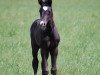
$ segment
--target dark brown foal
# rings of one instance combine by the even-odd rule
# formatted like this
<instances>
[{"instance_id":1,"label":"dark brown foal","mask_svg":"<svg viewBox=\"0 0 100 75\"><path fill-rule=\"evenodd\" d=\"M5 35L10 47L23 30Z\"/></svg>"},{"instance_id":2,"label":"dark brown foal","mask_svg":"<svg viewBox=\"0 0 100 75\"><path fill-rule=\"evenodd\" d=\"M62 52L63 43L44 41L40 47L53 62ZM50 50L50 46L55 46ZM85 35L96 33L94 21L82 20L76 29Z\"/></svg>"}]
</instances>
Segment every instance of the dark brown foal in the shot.
<instances>
[{"instance_id":1,"label":"dark brown foal","mask_svg":"<svg viewBox=\"0 0 100 75\"><path fill-rule=\"evenodd\" d=\"M41 50L41 54L42 60L41 64L42 70L42 75L48 75L48 65L47 60L49 56L49 52L51 56L51 74L53 75L57 75L57 66L56 66L58 51L58 46L60 39L57 29L54 22L53 17L52 7L50 6L52 2L49 2L52 0L43 0L43 1L43 5L42 2L39 4L41 4L40 13L41 16L40 19L35 20L32 25L30 30L31 34L31 41L32 51L33 59L32 64L34 72L34 75L37 75L38 65L38 58L37 58L39 47ZM48 6L44 6L48 4L49 4ZM42 0L40 0L38 1L42 1Z\"/></svg>"}]
</instances>

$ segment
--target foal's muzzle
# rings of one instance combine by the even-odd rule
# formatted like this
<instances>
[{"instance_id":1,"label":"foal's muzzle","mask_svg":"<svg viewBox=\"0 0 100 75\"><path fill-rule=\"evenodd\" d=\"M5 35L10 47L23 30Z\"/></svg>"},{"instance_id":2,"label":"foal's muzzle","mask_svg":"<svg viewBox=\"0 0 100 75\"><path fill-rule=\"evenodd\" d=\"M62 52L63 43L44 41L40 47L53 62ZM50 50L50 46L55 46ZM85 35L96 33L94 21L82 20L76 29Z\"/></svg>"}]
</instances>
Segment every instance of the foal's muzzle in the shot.
<instances>
[{"instance_id":1,"label":"foal's muzzle","mask_svg":"<svg viewBox=\"0 0 100 75\"><path fill-rule=\"evenodd\" d=\"M44 30L46 29L46 22L42 21L40 21L41 28Z\"/></svg>"}]
</instances>

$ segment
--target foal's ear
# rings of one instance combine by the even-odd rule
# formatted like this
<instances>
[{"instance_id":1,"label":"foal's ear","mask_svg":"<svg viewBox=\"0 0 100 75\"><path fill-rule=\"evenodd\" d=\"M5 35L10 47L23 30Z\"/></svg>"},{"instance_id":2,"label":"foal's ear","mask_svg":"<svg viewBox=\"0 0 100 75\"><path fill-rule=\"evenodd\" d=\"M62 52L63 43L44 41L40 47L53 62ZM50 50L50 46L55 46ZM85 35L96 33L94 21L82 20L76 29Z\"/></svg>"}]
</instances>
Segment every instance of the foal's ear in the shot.
<instances>
[{"instance_id":1,"label":"foal's ear","mask_svg":"<svg viewBox=\"0 0 100 75\"><path fill-rule=\"evenodd\" d=\"M47 0L47 2L51 7L52 3L52 0Z\"/></svg>"},{"instance_id":2,"label":"foal's ear","mask_svg":"<svg viewBox=\"0 0 100 75\"><path fill-rule=\"evenodd\" d=\"M45 4L46 1L50 1L48 0L38 0L38 2L41 6L44 1Z\"/></svg>"},{"instance_id":3,"label":"foal's ear","mask_svg":"<svg viewBox=\"0 0 100 75\"><path fill-rule=\"evenodd\" d=\"M44 2L44 4L48 4L50 7L52 4L52 0L38 0L38 2L41 6Z\"/></svg>"},{"instance_id":4,"label":"foal's ear","mask_svg":"<svg viewBox=\"0 0 100 75\"><path fill-rule=\"evenodd\" d=\"M42 0L38 0L38 2L41 6L42 4Z\"/></svg>"}]
</instances>

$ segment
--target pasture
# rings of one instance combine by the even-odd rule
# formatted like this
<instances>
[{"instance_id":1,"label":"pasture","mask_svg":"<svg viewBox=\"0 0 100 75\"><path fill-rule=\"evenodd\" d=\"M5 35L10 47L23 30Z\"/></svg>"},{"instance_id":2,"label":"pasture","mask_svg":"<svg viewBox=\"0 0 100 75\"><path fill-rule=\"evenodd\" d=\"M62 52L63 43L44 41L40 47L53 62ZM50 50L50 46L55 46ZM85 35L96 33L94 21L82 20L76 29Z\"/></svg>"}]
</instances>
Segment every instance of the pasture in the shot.
<instances>
[{"instance_id":1,"label":"pasture","mask_svg":"<svg viewBox=\"0 0 100 75\"><path fill-rule=\"evenodd\" d=\"M58 30L60 34L61 39L59 47L59 51L57 63L58 69L58 75L100 75L100 0L53 0L53 5L54 19L57 26ZM0 0L0 75L32 75L33 71L32 69L32 65L31 60L32 62L32 56L30 40L30 27L32 23L35 19L39 18L39 7L40 7L37 1L38 0ZM39 59L39 66L38 75L41 75L41 56L39 51L38 55ZM49 71L50 69L50 56L48 61L49 63Z\"/></svg>"}]
</instances>

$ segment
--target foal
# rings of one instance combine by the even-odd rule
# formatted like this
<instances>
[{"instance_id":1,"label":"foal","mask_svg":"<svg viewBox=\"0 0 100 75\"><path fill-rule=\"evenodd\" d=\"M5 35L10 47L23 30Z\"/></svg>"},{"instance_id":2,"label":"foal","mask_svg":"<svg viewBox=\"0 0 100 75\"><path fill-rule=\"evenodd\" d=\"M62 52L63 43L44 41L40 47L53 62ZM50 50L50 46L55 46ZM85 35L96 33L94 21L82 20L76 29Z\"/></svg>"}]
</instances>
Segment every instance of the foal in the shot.
<instances>
[{"instance_id":1,"label":"foal","mask_svg":"<svg viewBox=\"0 0 100 75\"><path fill-rule=\"evenodd\" d=\"M48 66L47 61L49 54L50 52L51 58L51 65L52 63L51 68L51 73L52 75L56 75L57 72L56 61L58 53L58 46L60 39L57 29L54 23L53 18L52 8L49 6L44 6L42 7L41 8L42 12L40 13L42 14L40 19L35 20L32 25L30 29L31 35L31 41L32 51L33 59L32 64L34 72L34 75L37 75L38 65L38 59L37 57L39 48L41 49L41 53L42 61L41 65L42 69L42 75L48 75L48 69L47 64Z\"/></svg>"}]
</instances>

